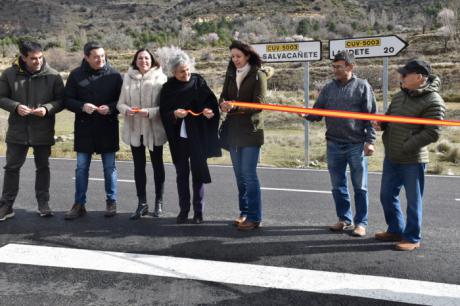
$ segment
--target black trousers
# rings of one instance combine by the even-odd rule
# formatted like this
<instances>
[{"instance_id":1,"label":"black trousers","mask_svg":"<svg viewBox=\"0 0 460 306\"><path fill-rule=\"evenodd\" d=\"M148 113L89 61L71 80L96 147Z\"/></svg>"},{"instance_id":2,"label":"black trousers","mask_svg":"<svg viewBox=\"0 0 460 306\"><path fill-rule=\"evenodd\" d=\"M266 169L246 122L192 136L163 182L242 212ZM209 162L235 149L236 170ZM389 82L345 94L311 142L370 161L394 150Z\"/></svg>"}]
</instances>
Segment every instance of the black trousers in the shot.
<instances>
[{"instance_id":1,"label":"black trousers","mask_svg":"<svg viewBox=\"0 0 460 306\"><path fill-rule=\"evenodd\" d=\"M138 199L139 197L140 202L146 202L146 183L147 179L146 174L146 158L145 147L141 136L141 146L137 147L131 146L131 150L133 158L134 164L134 173L135 183ZM152 165L154 177L155 189L156 198L162 198L163 194L165 178L165 171L163 159L163 146L154 146L153 151L149 150L150 158Z\"/></svg>"},{"instance_id":2,"label":"black trousers","mask_svg":"<svg viewBox=\"0 0 460 306\"><path fill-rule=\"evenodd\" d=\"M190 152L190 148L191 144L188 139L180 138L179 143L180 153L175 163L176 173L176 179L179 201L180 211L183 213L189 213L191 204L190 185L189 181L190 179L190 171L192 175L192 180L193 198L192 198L194 213L203 213L204 207L204 183L195 174L199 172L190 161L191 157Z\"/></svg>"},{"instance_id":3,"label":"black trousers","mask_svg":"<svg viewBox=\"0 0 460 306\"><path fill-rule=\"evenodd\" d=\"M6 164L4 167L4 174L3 189L0 204L3 205L13 206L19 190L19 186L20 170L24 163L30 146L26 145L7 143L6 160ZM50 195L49 194L50 180L49 157L51 153L51 146L47 145L43 145L39 146L32 146L36 169L35 184L35 192L36 198L39 203L45 203L49 202Z\"/></svg>"}]
</instances>

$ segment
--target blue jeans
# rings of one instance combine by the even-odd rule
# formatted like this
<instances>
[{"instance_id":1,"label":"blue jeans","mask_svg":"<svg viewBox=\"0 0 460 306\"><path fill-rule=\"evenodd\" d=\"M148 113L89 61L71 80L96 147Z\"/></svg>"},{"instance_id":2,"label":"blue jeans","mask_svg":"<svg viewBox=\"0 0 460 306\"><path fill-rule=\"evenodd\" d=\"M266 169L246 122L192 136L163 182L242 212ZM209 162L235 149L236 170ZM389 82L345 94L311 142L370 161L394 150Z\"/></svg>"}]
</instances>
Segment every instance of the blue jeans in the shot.
<instances>
[{"instance_id":1,"label":"blue jeans","mask_svg":"<svg viewBox=\"0 0 460 306\"><path fill-rule=\"evenodd\" d=\"M368 222L368 180L367 159L364 155L364 143L352 144L345 144L329 141L327 143L327 156L328 166L332 187L332 192L335 204L337 216L340 220L350 224L354 223L357 226L367 226ZM356 211L355 217L352 219L351 203L346 173L347 165L349 166L352 184L354 189L354 196Z\"/></svg>"},{"instance_id":2,"label":"blue jeans","mask_svg":"<svg viewBox=\"0 0 460 306\"><path fill-rule=\"evenodd\" d=\"M388 232L402 235L404 240L415 244L421 240L422 211L422 205L424 186L424 174L426 167L425 163L400 164L392 162L386 158L384 160L380 194L380 198L384 211L385 219L388 226ZM401 207L399 195L403 185L405 189L407 204L407 222L405 222Z\"/></svg>"},{"instance_id":3,"label":"blue jeans","mask_svg":"<svg viewBox=\"0 0 460 306\"><path fill-rule=\"evenodd\" d=\"M92 154L86 153L77 152L77 156L76 181L75 202L82 205L86 204L86 194L88 186L89 170L90 167ZM115 152L108 153L103 153L101 154L104 172L105 189L107 200L111 202L115 202L117 197L117 170L115 164Z\"/></svg>"},{"instance_id":4,"label":"blue jeans","mask_svg":"<svg viewBox=\"0 0 460 306\"><path fill-rule=\"evenodd\" d=\"M239 194L238 196L239 202L240 216L246 216L249 221L256 222L261 222L262 216L261 191L259 181L257 174L257 164L261 147L246 147L230 148L230 154L235 175Z\"/></svg>"}]
</instances>

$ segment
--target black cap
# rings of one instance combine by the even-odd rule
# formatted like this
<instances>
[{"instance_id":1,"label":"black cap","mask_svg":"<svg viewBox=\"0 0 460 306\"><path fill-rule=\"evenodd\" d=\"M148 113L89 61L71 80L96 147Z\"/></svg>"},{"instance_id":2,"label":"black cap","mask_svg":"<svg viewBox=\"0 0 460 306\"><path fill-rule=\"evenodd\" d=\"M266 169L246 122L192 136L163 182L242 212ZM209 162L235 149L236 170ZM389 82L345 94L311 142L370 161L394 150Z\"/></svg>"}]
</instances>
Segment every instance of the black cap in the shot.
<instances>
[{"instance_id":1,"label":"black cap","mask_svg":"<svg viewBox=\"0 0 460 306\"><path fill-rule=\"evenodd\" d=\"M422 60L416 59L412 59L407 62L404 66L397 69L398 72L403 75L411 73L416 73L428 76L431 74L431 66L429 63Z\"/></svg>"},{"instance_id":2,"label":"black cap","mask_svg":"<svg viewBox=\"0 0 460 306\"><path fill-rule=\"evenodd\" d=\"M355 62L355 58L353 54L349 52L345 51L339 51L339 52L335 54L333 61L334 62L336 62L342 60L346 62L348 64L354 64Z\"/></svg>"}]
</instances>

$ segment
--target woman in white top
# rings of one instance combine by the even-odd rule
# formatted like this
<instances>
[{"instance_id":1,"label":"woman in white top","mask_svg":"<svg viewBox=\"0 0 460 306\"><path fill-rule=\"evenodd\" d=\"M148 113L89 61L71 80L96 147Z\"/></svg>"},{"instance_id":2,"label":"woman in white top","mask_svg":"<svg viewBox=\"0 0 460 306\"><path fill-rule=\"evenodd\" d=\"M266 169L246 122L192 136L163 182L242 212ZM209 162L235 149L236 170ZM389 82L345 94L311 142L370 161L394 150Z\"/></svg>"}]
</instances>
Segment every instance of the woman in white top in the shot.
<instances>
[{"instance_id":1,"label":"woman in white top","mask_svg":"<svg viewBox=\"0 0 460 306\"><path fill-rule=\"evenodd\" d=\"M129 69L125 75L121 92L117 107L120 112L124 117L124 125L122 135L123 142L131 146L134 165L134 172L135 182L138 199L138 207L130 219L138 219L148 213L146 189L146 160L145 147L149 150L151 162L153 167L155 186L155 206L153 215L158 218L162 212L165 173L163 159L163 146L167 140L164 128L159 113L159 102L158 98L163 84L166 82L167 78L159 64L148 49L141 49L136 52Z\"/></svg>"}]
</instances>

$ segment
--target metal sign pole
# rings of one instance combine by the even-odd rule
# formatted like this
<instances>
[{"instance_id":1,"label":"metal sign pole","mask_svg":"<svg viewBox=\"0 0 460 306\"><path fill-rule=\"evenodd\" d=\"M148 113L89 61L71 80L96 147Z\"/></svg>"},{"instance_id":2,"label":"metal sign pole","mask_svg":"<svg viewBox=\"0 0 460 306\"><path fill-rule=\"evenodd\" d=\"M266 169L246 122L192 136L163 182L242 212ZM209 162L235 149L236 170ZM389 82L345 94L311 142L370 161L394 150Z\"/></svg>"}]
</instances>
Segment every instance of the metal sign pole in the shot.
<instances>
[{"instance_id":1,"label":"metal sign pole","mask_svg":"<svg viewBox=\"0 0 460 306\"><path fill-rule=\"evenodd\" d=\"M383 89L382 87L383 95L383 113L386 113L388 106L388 67L389 61L388 57L384 57L383 60L383 85L382 83Z\"/></svg>"},{"instance_id":2,"label":"metal sign pole","mask_svg":"<svg viewBox=\"0 0 460 306\"><path fill-rule=\"evenodd\" d=\"M309 121L304 119L304 166L307 167L309 166ZM304 95L305 107L308 108L309 106L309 62L305 62L304 65Z\"/></svg>"}]
</instances>

